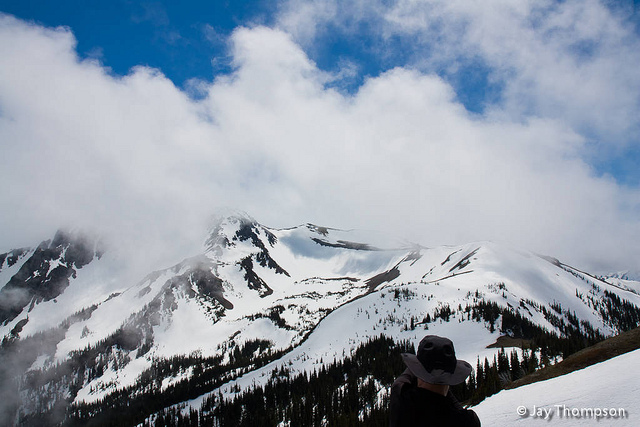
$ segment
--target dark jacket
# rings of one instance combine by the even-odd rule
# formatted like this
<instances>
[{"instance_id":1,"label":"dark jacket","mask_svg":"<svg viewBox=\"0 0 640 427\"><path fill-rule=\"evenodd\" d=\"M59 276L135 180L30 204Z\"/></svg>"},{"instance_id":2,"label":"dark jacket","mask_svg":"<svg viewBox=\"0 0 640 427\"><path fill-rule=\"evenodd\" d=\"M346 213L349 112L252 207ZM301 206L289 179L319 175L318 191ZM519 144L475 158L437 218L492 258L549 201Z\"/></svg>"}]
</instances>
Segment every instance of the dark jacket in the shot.
<instances>
[{"instance_id":1,"label":"dark jacket","mask_svg":"<svg viewBox=\"0 0 640 427\"><path fill-rule=\"evenodd\" d=\"M480 421L476 414L471 410L464 409L450 391L446 397L417 386L417 378L407 369L393 384L391 390L390 417L390 427L480 427Z\"/></svg>"}]
</instances>

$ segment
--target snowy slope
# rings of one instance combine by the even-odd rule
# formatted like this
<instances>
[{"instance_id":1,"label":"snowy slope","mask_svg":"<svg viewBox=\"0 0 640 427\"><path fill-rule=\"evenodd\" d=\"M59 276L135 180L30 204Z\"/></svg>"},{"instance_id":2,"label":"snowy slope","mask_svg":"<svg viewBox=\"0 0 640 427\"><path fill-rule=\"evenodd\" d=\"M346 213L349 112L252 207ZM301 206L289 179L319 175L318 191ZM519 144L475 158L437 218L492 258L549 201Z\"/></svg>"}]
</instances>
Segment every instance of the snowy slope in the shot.
<instances>
[{"instance_id":1,"label":"snowy slope","mask_svg":"<svg viewBox=\"0 0 640 427\"><path fill-rule=\"evenodd\" d=\"M611 283L611 284L620 288L626 290L633 292L640 295L640 281L636 280L622 279L615 277L610 276L605 278L606 282Z\"/></svg>"},{"instance_id":2,"label":"snowy slope","mask_svg":"<svg viewBox=\"0 0 640 427\"><path fill-rule=\"evenodd\" d=\"M190 400L189 406L196 410L206 397L216 395L232 396L250 385L262 385L283 366L292 373L310 372L328 361L343 359L362 343L381 334L416 343L427 333L449 336L456 345L458 356L474 365L477 359L492 358L498 350L486 348L503 334L519 334L511 329L501 330L501 319L472 319L472 309L480 304L493 304L561 336L571 324L584 334L612 335L623 327L610 318L611 300L640 306L640 297L633 284L608 278L609 283L549 258L487 242L430 248L398 241L378 233L339 230L307 224L287 229L272 229L261 225L244 213L217 218L206 237L202 252L168 268L162 267L136 282L123 281L117 272L125 270L117 253L101 254L74 271L62 293L25 309L0 327L0 335L31 349L14 364L47 382L47 406L65 397L77 404L96 404L120 391L133 397L142 393L162 393L184 383L208 384L199 398ZM44 389L23 389L20 413L27 415L41 411ZM0 273L4 283L14 277L33 253L27 251L11 266L6 263ZM53 370L58 363L67 366L67 370ZM47 270L56 268L51 261Z\"/></svg>"},{"instance_id":3,"label":"snowy slope","mask_svg":"<svg viewBox=\"0 0 640 427\"><path fill-rule=\"evenodd\" d=\"M588 304L587 298L575 295L601 295L604 288L640 305L638 295L612 286L551 259L544 259L533 254L502 247L489 242L481 242L458 247L445 247L420 250L420 257L399 263L399 277L380 285L375 291L339 308L324 318L305 342L283 358L227 384L210 395L221 392L229 398L249 386L264 385L274 373L285 367L292 373L311 372L323 363L349 355L360 344L381 333L399 340L407 339L417 344L426 333L449 336L456 344L459 357L472 363L485 358L491 360L498 350L488 348L501 334L497 327L492 333L488 324L469 321L467 313L456 308L472 304L480 298L514 310L551 331L559 330L542 315L540 307L554 305L574 314L580 319L593 325L608 336L616 329L603 319L596 309ZM411 330L407 328L413 318L420 319L447 305L455 311L448 322L442 320ZM190 402L190 406L196 409L206 396ZM602 287L598 292L594 287Z\"/></svg>"},{"instance_id":4,"label":"snowy slope","mask_svg":"<svg viewBox=\"0 0 640 427\"><path fill-rule=\"evenodd\" d=\"M569 427L591 425L640 426L640 414L637 407L640 382L636 380L635 371L640 365L640 349L563 376L509 390L504 390L482 402L474 408L483 424L498 427L505 426L538 426L546 422ZM518 414L518 407L524 415ZM604 410L608 411L609 415L605 415Z\"/></svg>"}]
</instances>

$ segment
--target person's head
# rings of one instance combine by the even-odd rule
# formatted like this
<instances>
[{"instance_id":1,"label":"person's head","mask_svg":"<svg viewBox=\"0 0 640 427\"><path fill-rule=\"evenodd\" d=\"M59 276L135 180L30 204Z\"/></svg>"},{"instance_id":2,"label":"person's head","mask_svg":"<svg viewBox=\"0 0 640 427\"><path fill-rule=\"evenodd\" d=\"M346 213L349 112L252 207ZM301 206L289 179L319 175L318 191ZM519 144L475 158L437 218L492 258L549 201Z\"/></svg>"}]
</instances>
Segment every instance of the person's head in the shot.
<instances>
[{"instance_id":1,"label":"person's head","mask_svg":"<svg viewBox=\"0 0 640 427\"><path fill-rule=\"evenodd\" d=\"M472 369L471 365L465 361L456 359L454 347L452 341L447 338L434 335L428 335L423 338L419 344L417 354L415 355L407 353L402 354L403 361L414 375L418 378L420 385L433 391L446 393L449 385L455 385L463 382L469 375ZM428 384L439 386L448 386L446 387L428 387Z\"/></svg>"}]
</instances>

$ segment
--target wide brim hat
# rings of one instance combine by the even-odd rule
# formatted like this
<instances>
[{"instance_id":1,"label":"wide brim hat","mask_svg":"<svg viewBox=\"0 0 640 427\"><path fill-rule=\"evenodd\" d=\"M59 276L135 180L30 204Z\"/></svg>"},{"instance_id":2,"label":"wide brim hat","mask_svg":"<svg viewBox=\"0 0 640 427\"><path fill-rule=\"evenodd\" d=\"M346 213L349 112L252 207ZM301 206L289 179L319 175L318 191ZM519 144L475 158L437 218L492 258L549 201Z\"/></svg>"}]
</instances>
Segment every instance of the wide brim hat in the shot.
<instances>
[{"instance_id":1,"label":"wide brim hat","mask_svg":"<svg viewBox=\"0 0 640 427\"><path fill-rule=\"evenodd\" d=\"M428 383L434 384L455 385L462 383L470 374L472 370L472 366L465 361L456 359L453 344L449 339L433 335L430 335L423 338L419 345L417 354L402 353L402 358L405 364L414 375L419 378Z\"/></svg>"}]
</instances>

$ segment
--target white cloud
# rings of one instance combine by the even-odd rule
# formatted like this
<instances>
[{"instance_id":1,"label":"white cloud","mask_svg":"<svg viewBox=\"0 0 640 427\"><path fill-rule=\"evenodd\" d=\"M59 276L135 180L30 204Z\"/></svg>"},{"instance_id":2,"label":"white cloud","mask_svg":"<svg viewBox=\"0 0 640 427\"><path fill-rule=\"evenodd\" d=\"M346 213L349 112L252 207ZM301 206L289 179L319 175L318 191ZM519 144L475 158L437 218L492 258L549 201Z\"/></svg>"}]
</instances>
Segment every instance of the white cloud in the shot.
<instances>
[{"instance_id":1,"label":"white cloud","mask_svg":"<svg viewBox=\"0 0 640 427\"><path fill-rule=\"evenodd\" d=\"M589 137L597 145L622 145L639 142L637 136L640 126L640 75L636 71L640 63L640 39L620 8L613 11L599 0L575 0L559 2L554 0L523 0L519 1L491 0L479 1L457 0L403 0L391 1L349 2L302 0L288 0L280 10L279 26L294 35L296 40L312 48L314 41L330 31L332 38L353 36L367 23L372 30L367 35L383 54L396 47L385 43L395 37L403 38L408 52L402 52L411 65L428 72L455 73L461 65L475 60L488 67L493 82L503 85L500 103L488 106L515 120L532 116L560 118L579 132Z\"/></svg>"},{"instance_id":2,"label":"white cloud","mask_svg":"<svg viewBox=\"0 0 640 427\"><path fill-rule=\"evenodd\" d=\"M429 246L491 238L553 255L585 267L626 268L640 256L639 191L620 188L612 181L596 178L578 155L586 140L561 118L529 117L515 121L503 115L472 116L458 103L452 86L438 76L398 67L366 82L353 96L325 87L332 78L316 66L286 32L262 27L236 29L231 37L234 72L209 84L206 98L195 102L157 71L140 67L124 78L110 76L98 63L77 60L74 37L65 29L50 30L5 17L0 19L0 136L2 143L0 237L3 244L19 245L39 238L62 223L97 226L139 251L145 245L149 263L166 262L174 255L184 256L203 240L203 223L220 205L242 208L268 226L289 226L308 221L330 226L385 229Z\"/></svg>"}]
</instances>

